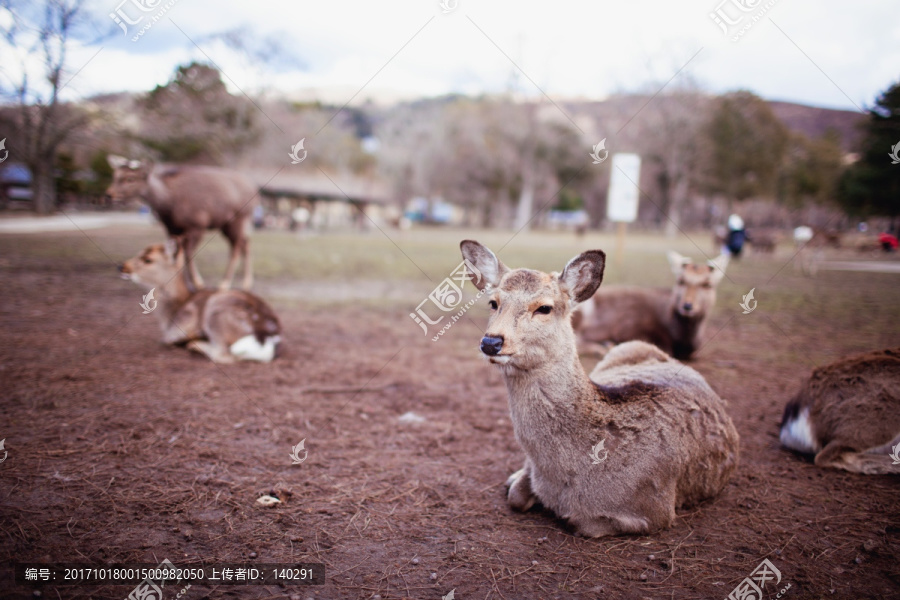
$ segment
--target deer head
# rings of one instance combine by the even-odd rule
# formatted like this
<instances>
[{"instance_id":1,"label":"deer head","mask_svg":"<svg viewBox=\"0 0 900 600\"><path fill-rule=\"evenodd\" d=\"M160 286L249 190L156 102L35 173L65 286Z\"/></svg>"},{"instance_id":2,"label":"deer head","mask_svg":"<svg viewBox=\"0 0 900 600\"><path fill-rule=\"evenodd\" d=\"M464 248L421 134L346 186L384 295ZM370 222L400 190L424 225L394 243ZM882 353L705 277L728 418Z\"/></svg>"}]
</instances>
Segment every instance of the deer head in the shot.
<instances>
[{"instance_id":1,"label":"deer head","mask_svg":"<svg viewBox=\"0 0 900 600\"><path fill-rule=\"evenodd\" d=\"M151 167L144 162L136 160L132 160L116 155L109 155L107 160L113 171L113 180L106 193L114 202L125 201L137 198L143 195L147 187L147 182Z\"/></svg>"},{"instance_id":2,"label":"deer head","mask_svg":"<svg viewBox=\"0 0 900 600\"><path fill-rule=\"evenodd\" d=\"M175 280L179 272L185 266L184 253L176 241L171 239L164 244L158 244L149 246L139 255L124 262L119 268L122 278L130 280L147 288L164 288Z\"/></svg>"},{"instance_id":3,"label":"deer head","mask_svg":"<svg viewBox=\"0 0 900 600\"><path fill-rule=\"evenodd\" d=\"M677 279L673 291L674 310L680 315L685 317L701 319L706 316L716 301L716 287L724 276L725 269L728 263L728 256L724 254L704 264L694 264L690 258L681 255L673 251L669 251L668 258L673 272Z\"/></svg>"},{"instance_id":4,"label":"deer head","mask_svg":"<svg viewBox=\"0 0 900 600\"><path fill-rule=\"evenodd\" d=\"M556 362L563 356L575 353L575 337L570 320L571 311L577 304L590 298L601 284L605 263L605 254L598 250L587 251L569 261L561 273L548 273L527 269L509 269L486 247L476 241L466 240L461 243L462 254L483 276L479 279L469 277L480 291L490 288L489 304L491 313L486 332L481 342L481 350L491 363L503 366L505 373L509 375L534 369Z\"/></svg>"}]
</instances>

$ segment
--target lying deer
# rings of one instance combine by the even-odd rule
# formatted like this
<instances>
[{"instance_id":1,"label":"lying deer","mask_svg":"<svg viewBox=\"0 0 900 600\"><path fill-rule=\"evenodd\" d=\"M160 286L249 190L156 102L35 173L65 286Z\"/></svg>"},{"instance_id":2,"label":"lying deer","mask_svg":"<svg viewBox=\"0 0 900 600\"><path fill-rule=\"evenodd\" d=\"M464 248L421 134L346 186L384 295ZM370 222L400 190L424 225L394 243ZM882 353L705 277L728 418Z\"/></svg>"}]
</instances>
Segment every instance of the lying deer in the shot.
<instances>
[{"instance_id":1,"label":"lying deer","mask_svg":"<svg viewBox=\"0 0 900 600\"><path fill-rule=\"evenodd\" d=\"M166 243L147 247L140 255L127 261L119 267L122 276L156 292L158 305L151 308L157 316L163 332L163 342L172 345L186 345L188 349L199 352L218 363L230 363L240 360L268 362L275 357L280 338L280 323L273 310L260 298L246 291L201 289L192 293L184 279L185 253L173 240Z\"/></svg>"},{"instance_id":2,"label":"lying deer","mask_svg":"<svg viewBox=\"0 0 900 600\"><path fill-rule=\"evenodd\" d=\"M697 264L675 252L669 252L668 258L677 280L673 289L659 288L613 287L599 291L593 298L578 307L573 313L573 325L580 338L580 349L583 353L594 352L602 356L605 352L604 344L618 343L634 340L641 340L654 344L677 359L688 360L699 346L706 321L716 299L716 288L723 276L728 263L728 256L723 254L706 264Z\"/></svg>"},{"instance_id":3,"label":"lying deer","mask_svg":"<svg viewBox=\"0 0 900 600\"><path fill-rule=\"evenodd\" d=\"M897 456L900 452L900 347L847 357L815 370L801 389L786 406L780 429L780 441L786 448L805 454L813 455L816 466L836 468L856 473L870 474L900 473L900 457L893 460L890 454Z\"/></svg>"},{"instance_id":4,"label":"lying deer","mask_svg":"<svg viewBox=\"0 0 900 600\"><path fill-rule=\"evenodd\" d=\"M147 204L166 229L170 237L178 239L184 249L189 272L196 287L203 287L203 281L193 261L194 255L206 230L219 229L230 243L231 249L229 261L220 289L230 289L239 256L243 259L243 289L251 289L253 280L248 235L253 210L258 201L256 187L242 175L233 171L214 167L199 166L148 165L143 162L110 154L108 161L113 170L113 181L107 192L113 201L124 201L136 198Z\"/></svg>"},{"instance_id":5,"label":"lying deer","mask_svg":"<svg viewBox=\"0 0 900 600\"><path fill-rule=\"evenodd\" d=\"M488 289L491 314L480 351L501 370L506 382L515 436L526 453L524 467L509 478L507 500L512 508L524 512L538 502L572 524L580 535L595 537L624 533L647 533L671 525L676 509L718 495L738 463L738 435L721 400L696 371L677 362L652 345L634 341L614 347L588 377L579 360L570 314L575 304L590 299L601 283L605 262L604 252L592 249L572 259L560 274L507 268L488 248L472 240L461 242L462 255L477 271L469 275L478 290Z\"/></svg>"}]
</instances>

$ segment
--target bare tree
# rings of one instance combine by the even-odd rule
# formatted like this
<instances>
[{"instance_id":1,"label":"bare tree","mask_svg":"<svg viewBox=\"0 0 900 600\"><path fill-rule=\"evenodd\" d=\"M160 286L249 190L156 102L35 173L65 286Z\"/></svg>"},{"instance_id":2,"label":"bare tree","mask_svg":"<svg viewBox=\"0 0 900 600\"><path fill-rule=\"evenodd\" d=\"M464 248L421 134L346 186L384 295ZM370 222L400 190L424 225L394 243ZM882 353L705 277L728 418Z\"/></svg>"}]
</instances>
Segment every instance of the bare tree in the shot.
<instances>
[{"instance_id":1,"label":"bare tree","mask_svg":"<svg viewBox=\"0 0 900 600\"><path fill-rule=\"evenodd\" d=\"M41 3L0 0L0 7L12 15L13 25L1 33L8 44L24 50L30 56L40 56L42 62L41 85L33 85L24 57L20 61L20 77L9 86L9 76L0 85L0 91L10 105L10 110L4 112L4 120L13 132L8 143L13 152L31 170L34 183L34 208L39 213L50 213L56 205L56 193L53 177L53 164L58 150L65 141L89 122L88 113L60 100L60 93L67 83L69 72L67 68L68 51L76 33L86 22L84 6L86 0L45 0Z\"/></svg>"}]
</instances>

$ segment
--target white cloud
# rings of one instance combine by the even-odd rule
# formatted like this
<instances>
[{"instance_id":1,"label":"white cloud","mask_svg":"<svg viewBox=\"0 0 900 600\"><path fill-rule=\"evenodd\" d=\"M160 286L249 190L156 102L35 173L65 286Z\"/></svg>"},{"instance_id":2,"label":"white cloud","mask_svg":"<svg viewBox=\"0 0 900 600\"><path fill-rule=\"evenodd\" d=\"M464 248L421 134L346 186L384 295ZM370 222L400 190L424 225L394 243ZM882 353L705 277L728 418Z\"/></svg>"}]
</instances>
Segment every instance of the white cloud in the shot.
<instances>
[{"instance_id":1,"label":"white cloud","mask_svg":"<svg viewBox=\"0 0 900 600\"><path fill-rule=\"evenodd\" d=\"M137 43L119 34L106 41L102 52L74 79L70 93L78 95L125 90L147 90L167 79L179 63L210 58L245 92L267 89L288 92L314 87L339 90L350 95L377 74L359 97L364 98L376 91L393 90L408 95L497 92L513 86L523 93L538 93L529 79L553 96L601 97L616 91L646 90L667 80L702 48L685 70L714 93L744 87L765 97L845 108L871 103L872 98L896 79L900 62L900 32L891 3L866 1L854 4L832 0L810 4L781 0L737 43L728 40L708 16L721 0L691 0L687 2L596 3L562 0L553 3L532 1L460 0L457 10L442 16L438 1L400 0L390 3L353 0L326 2L263 0L180 0ZM254 39L280 35L286 55L306 68L269 68L229 50L223 43L208 40L210 34L243 27L254 32ZM73 71L89 59L97 47L77 48L72 55ZM108 15L118 4L96 4L97 20L114 29ZM527 77L518 71L511 61L522 67Z\"/></svg>"}]
</instances>

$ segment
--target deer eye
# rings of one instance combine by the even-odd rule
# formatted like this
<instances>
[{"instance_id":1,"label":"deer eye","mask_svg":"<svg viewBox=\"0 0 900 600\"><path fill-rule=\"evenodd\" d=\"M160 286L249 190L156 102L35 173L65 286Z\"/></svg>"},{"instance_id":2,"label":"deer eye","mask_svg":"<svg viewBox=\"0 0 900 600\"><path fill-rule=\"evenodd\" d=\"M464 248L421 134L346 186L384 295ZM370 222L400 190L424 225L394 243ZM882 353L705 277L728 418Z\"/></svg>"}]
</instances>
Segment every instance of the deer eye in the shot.
<instances>
[{"instance_id":1,"label":"deer eye","mask_svg":"<svg viewBox=\"0 0 900 600\"><path fill-rule=\"evenodd\" d=\"M153 262L152 259L148 258L143 258L142 261L146 264L150 264Z\"/></svg>"},{"instance_id":2,"label":"deer eye","mask_svg":"<svg viewBox=\"0 0 900 600\"><path fill-rule=\"evenodd\" d=\"M491 309L492 310L496 310L498 307L498 303L494 300L490 300L489 302L489 306Z\"/></svg>"},{"instance_id":3,"label":"deer eye","mask_svg":"<svg viewBox=\"0 0 900 600\"><path fill-rule=\"evenodd\" d=\"M552 310L552 306L548 305L546 305L539 307L535 312L537 313L547 315L545 314L550 314Z\"/></svg>"},{"instance_id":4,"label":"deer eye","mask_svg":"<svg viewBox=\"0 0 900 600\"><path fill-rule=\"evenodd\" d=\"M701 287L705 289L709 289L712 288L712 284L709 282L705 282Z\"/></svg>"}]
</instances>

